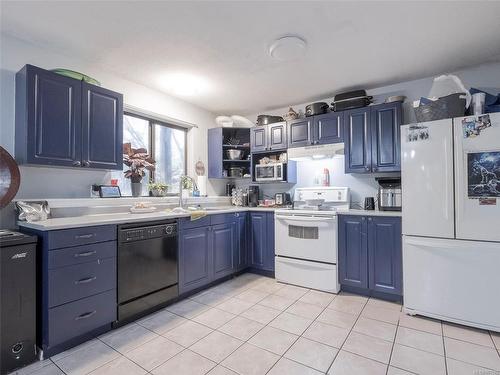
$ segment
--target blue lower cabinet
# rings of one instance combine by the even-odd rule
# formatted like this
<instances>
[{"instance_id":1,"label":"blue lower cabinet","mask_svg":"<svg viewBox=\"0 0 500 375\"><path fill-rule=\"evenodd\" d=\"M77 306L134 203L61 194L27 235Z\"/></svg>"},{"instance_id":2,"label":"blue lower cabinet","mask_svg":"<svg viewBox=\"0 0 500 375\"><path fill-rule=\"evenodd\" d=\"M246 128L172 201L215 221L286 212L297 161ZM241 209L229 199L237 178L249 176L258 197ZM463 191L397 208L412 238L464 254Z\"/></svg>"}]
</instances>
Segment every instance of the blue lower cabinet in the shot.
<instances>
[{"instance_id":1,"label":"blue lower cabinet","mask_svg":"<svg viewBox=\"0 0 500 375\"><path fill-rule=\"evenodd\" d=\"M367 230L366 218L362 216L345 216L341 215L339 218L338 255L339 277L341 285L347 285L362 288L368 288L368 262L367 241L366 228Z\"/></svg>"},{"instance_id":2,"label":"blue lower cabinet","mask_svg":"<svg viewBox=\"0 0 500 375\"><path fill-rule=\"evenodd\" d=\"M402 295L402 250L401 217L339 215L339 224L338 268L339 280L342 286L352 287L372 293L381 293L378 295Z\"/></svg>"},{"instance_id":3,"label":"blue lower cabinet","mask_svg":"<svg viewBox=\"0 0 500 375\"><path fill-rule=\"evenodd\" d=\"M111 324L117 320L117 246L116 239L117 229L115 225L104 225L52 231L39 231L22 228L23 232L39 236L38 251L40 258L37 278L40 285L40 291L38 305L38 331L37 344L43 351L44 357L49 357L111 329Z\"/></svg>"},{"instance_id":4,"label":"blue lower cabinet","mask_svg":"<svg viewBox=\"0 0 500 375\"><path fill-rule=\"evenodd\" d=\"M267 212L250 212L250 233L251 255L250 266L256 269L268 271L274 271L274 214Z\"/></svg>"},{"instance_id":5,"label":"blue lower cabinet","mask_svg":"<svg viewBox=\"0 0 500 375\"><path fill-rule=\"evenodd\" d=\"M368 250L369 272L369 288L379 292L402 295L402 250L401 227L401 219L392 217L368 217Z\"/></svg>"},{"instance_id":6,"label":"blue lower cabinet","mask_svg":"<svg viewBox=\"0 0 500 375\"><path fill-rule=\"evenodd\" d=\"M237 227L235 222L232 223L215 225L211 227L212 234L211 238L213 253L213 262L214 266L213 270L214 274L214 279L218 279L222 277L230 275L234 272L234 254L237 247L236 238Z\"/></svg>"},{"instance_id":7,"label":"blue lower cabinet","mask_svg":"<svg viewBox=\"0 0 500 375\"><path fill-rule=\"evenodd\" d=\"M248 212L236 213L236 227L237 235L236 233L237 243L234 259L235 261L235 269L240 270L245 269L248 265L248 216Z\"/></svg>"},{"instance_id":8,"label":"blue lower cabinet","mask_svg":"<svg viewBox=\"0 0 500 375\"><path fill-rule=\"evenodd\" d=\"M211 244L211 226L207 226L198 228L188 229L180 232L179 236L179 293L181 294L203 286L207 284L211 281L212 277L210 270L212 261Z\"/></svg>"}]
</instances>

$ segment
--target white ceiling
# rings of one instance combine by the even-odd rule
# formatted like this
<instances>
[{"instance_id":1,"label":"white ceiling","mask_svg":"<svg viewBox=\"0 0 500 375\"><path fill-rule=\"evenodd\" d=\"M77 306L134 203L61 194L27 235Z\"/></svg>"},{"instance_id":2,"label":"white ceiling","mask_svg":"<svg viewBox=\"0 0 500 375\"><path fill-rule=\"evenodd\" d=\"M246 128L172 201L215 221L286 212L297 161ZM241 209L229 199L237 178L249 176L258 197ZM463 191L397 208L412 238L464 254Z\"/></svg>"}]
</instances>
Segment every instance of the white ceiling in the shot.
<instances>
[{"instance_id":1,"label":"white ceiling","mask_svg":"<svg viewBox=\"0 0 500 375\"><path fill-rule=\"evenodd\" d=\"M116 1L54 2L46 1L2 2L2 31L52 50L86 60L92 65L153 88L165 90L158 81L161 75L176 72L186 72L204 77L212 88L205 93L185 99L215 113L251 113L330 96L334 93L353 88L370 88L428 76L489 61L500 61L500 2L460 1L443 2L405 1L298 2L294 1L259 2L251 1L218 2ZM292 62L277 62L268 57L268 48L275 39L286 34L299 34L309 43L305 58Z\"/></svg>"}]
</instances>

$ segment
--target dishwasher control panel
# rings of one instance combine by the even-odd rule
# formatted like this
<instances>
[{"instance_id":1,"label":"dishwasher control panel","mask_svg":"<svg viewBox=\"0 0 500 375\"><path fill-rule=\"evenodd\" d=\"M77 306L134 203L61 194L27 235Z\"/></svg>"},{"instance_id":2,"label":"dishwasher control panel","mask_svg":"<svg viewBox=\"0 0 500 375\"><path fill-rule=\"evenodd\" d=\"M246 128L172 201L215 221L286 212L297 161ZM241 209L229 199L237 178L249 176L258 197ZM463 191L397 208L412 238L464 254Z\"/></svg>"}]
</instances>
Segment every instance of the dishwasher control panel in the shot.
<instances>
[{"instance_id":1,"label":"dishwasher control panel","mask_svg":"<svg viewBox=\"0 0 500 375\"><path fill-rule=\"evenodd\" d=\"M127 242L145 240L155 238L177 236L177 226L176 222L171 224L166 224L149 226L137 227L138 228L121 229L119 235L119 239L120 243Z\"/></svg>"}]
</instances>

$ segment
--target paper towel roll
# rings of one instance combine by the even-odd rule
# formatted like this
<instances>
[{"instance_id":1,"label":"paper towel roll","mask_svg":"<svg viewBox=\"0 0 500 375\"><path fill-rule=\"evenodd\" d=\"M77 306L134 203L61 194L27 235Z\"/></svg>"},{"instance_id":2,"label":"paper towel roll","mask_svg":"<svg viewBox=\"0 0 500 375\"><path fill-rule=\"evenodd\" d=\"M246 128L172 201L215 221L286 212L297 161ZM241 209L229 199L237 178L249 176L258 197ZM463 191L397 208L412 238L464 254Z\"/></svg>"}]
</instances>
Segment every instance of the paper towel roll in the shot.
<instances>
[{"instance_id":1,"label":"paper towel roll","mask_svg":"<svg viewBox=\"0 0 500 375\"><path fill-rule=\"evenodd\" d=\"M199 192L200 192L200 196L207 196L207 177L205 176L197 176L197 184Z\"/></svg>"}]
</instances>

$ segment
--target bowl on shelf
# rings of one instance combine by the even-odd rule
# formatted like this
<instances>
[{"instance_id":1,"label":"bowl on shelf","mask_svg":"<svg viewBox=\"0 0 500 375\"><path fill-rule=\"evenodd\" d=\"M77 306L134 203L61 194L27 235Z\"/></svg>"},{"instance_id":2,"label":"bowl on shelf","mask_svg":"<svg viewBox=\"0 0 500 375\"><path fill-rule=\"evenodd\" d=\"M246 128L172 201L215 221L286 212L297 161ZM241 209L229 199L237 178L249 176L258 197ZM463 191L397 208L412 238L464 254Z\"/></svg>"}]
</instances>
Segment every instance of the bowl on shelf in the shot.
<instances>
[{"instance_id":1,"label":"bowl on shelf","mask_svg":"<svg viewBox=\"0 0 500 375\"><path fill-rule=\"evenodd\" d=\"M243 150L234 149L231 149L227 150L227 158L231 160L241 160L243 156Z\"/></svg>"}]
</instances>

